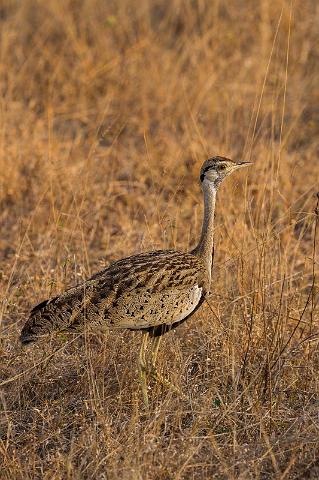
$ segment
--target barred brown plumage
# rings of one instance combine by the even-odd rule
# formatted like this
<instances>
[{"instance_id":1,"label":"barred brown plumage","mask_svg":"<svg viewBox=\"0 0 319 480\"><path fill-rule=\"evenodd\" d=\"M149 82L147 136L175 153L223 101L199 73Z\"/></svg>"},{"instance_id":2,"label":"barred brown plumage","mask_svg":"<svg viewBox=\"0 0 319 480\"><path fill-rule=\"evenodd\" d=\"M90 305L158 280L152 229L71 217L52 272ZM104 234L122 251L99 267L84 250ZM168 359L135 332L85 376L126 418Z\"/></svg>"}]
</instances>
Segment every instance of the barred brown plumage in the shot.
<instances>
[{"instance_id":1,"label":"barred brown plumage","mask_svg":"<svg viewBox=\"0 0 319 480\"><path fill-rule=\"evenodd\" d=\"M43 302L33 308L27 321L22 329L20 337L22 344L28 344L55 331L80 331L98 326L121 329L140 330L153 337L152 367L153 375L162 382L164 380L156 373L155 364L160 338L167 331L183 322L199 308L210 288L213 245L213 230L215 203L217 189L222 180L235 170L250 163L244 162L237 164L224 157L213 157L205 162L201 169L200 178L204 195L204 216L201 236L198 246L190 252L186 253L170 250L162 250L135 255L116 261L107 268L97 273L86 281L67 290L59 296ZM147 335L142 342L139 360L139 364L144 402L148 404L146 384L146 372L147 368L145 355Z\"/></svg>"},{"instance_id":2,"label":"barred brown plumage","mask_svg":"<svg viewBox=\"0 0 319 480\"><path fill-rule=\"evenodd\" d=\"M207 280L203 274L203 262L194 255L173 251L158 251L133 256L118 261L80 285L69 289L58 297L43 302L34 308L21 333L21 340L23 344L37 340L38 336L67 329L77 330L85 326L105 323L113 328L148 329L164 324L170 325L181 319L183 308L189 301L190 307L194 302L192 291L195 282L204 294L207 290Z\"/></svg>"}]
</instances>

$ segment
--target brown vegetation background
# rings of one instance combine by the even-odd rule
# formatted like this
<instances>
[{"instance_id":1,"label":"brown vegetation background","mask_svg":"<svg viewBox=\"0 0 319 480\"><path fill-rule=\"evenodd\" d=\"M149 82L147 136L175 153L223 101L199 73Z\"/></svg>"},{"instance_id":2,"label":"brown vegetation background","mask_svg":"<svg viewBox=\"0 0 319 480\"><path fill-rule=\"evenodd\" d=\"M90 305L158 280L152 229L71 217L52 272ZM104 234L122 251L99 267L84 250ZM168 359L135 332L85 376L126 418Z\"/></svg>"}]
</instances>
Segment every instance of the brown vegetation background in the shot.
<instances>
[{"instance_id":1,"label":"brown vegetation background","mask_svg":"<svg viewBox=\"0 0 319 480\"><path fill-rule=\"evenodd\" d=\"M263 0L166 1L126 0L2 0L0 7L0 226L0 301L0 369L1 373L0 476L4 479L290 479L319 478L318 313L318 263L316 193L318 189L319 81L318 3L314 0L277 1ZM109 262L140 251L167 247L185 250L195 245L201 224L202 202L198 174L201 162L214 153L255 162L251 168L228 179L219 191L216 220L216 242L212 291L207 303L187 322L163 338L158 368L182 390L186 399L150 381L151 413L145 412L140 394L136 364L141 334L129 332L112 332L75 339L57 338L21 351L17 337L32 305L85 278Z\"/></svg>"}]
</instances>

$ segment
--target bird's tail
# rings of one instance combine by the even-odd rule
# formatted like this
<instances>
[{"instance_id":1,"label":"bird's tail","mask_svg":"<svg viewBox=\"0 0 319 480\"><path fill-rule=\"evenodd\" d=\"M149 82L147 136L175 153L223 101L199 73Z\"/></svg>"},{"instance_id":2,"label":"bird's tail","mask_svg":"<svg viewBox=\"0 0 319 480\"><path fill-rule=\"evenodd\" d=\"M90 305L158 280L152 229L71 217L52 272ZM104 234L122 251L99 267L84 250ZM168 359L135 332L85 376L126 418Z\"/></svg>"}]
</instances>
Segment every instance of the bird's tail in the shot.
<instances>
[{"instance_id":1,"label":"bird's tail","mask_svg":"<svg viewBox=\"0 0 319 480\"><path fill-rule=\"evenodd\" d=\"M31 310L30 315L21 332L20 338L21 344L26 344L37 341L41 337L54 332L58 332L68 330L74 332L81 330L86 323L100 320L100 313L96 298L94 296L96 280L92 283L88 282L78 285L67 290L59 296L42 302L36 306Z\"/></svg>"},{"instance_id":2,"label":"bird's tail","mask_svg":"<svg viewBox=\"0 0 319 480\"><path fill-rule=\"evenodd\" d=\"M59 310L59 296L45 301L44 301L34 307L31 311L28 319L22 329L20 336L20 342L24 345L37 341L39 338L52 332L61 329L61 322L56 312Z\"/></svg>"}]
</instances>

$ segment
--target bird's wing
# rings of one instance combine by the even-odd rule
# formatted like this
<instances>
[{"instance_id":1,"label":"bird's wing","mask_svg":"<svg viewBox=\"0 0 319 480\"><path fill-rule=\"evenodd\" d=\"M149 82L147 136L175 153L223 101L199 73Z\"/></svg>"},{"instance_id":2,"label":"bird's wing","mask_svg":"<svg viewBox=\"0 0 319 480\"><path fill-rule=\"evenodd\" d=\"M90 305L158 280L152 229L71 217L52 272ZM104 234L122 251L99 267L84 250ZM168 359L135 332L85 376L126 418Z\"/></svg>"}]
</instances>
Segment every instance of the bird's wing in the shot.
<instances>
[{"instance_id":1,"label":"bird's wing","mask_svg":"<svg viewBox=\"0 0 319 480\"><path fill-rule=\"evenodd\" d=\"M161 323L174 323L190 309L195 308L198 301L205 291L205 283L202 273L202 266L198 258L190 254L171 251L158 251L133 256L118 261L96 274L84 283L69 289L54 299L43 302L34 308L21 333L21 340L25 343L35 340L37 336L67 329L77 329L88 324L112 325L119 328L143 328ZM143 308L148 313L143 314Z\"/></svg>"},{"instance_id":2,"label":"bird's wing","mask_svg":"<svg viewBox=\"0 0 319 480\"><path fill-rule=\"evenodd\" d=\"M146 293L142 290L135 293L133 300L129 293L123 294L117 303L104 313L109 325L117 328L142 329L164 325L170 325L181 321L192 313L196 308L201 300L203 293L203 288L196 284L191 287L179 288L180 289L168 288L164 288L160 291L151 293Z\"/></svg>"},{"instance_id":3,"label":"bird's wing","mask_svg":"<svg viewBox=\"0 0 319 480\"><path fill-rule=\"evenodd\" d=\"M205 291L205 283L202 277L202 266L197 258L192 255L175 252L164 253L162 255L150 256L141 255L137 260L136 256L130 268L121 264L120 271L124 266L125 276L118 284L116 295L111 304L101 309L108 324L115 327L137 329L157 326L163 324L172 324L180 321L191 313L197 306ZM105 298L101 289L98 294Z\"/></svg>"}]
</instances>

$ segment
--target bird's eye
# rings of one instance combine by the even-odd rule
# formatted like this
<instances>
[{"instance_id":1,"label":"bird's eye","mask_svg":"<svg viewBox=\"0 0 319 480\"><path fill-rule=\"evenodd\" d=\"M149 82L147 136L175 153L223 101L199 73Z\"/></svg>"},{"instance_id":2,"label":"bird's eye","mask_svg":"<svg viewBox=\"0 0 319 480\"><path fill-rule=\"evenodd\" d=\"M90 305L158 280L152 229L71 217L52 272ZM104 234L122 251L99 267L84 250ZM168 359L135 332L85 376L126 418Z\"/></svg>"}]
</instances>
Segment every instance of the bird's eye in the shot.
<instances>
[{"instance_id":1,"label":"bird's eye","mask_svg":"<svg viewBox=\"0 0 319 480\"><path fill-rule=\"evenodd\" d=\"M219 168L219 170L225 170L226 168L226 166L224 165L220 165Z\"/></svg>"}]
</instances>

